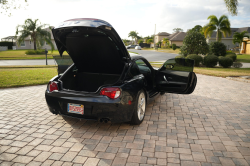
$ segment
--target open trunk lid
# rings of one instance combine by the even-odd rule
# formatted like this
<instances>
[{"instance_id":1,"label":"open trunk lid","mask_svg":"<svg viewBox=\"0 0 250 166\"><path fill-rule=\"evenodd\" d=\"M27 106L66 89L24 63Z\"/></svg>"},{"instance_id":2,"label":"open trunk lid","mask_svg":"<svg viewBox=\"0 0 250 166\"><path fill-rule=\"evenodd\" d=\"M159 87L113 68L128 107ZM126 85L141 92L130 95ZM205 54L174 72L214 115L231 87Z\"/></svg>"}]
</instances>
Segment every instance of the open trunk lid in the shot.
<instances>
[{"instance_id":1,"label":"open trunk lid","mask_svg":"<svg viewBox=\"0 0 250 166\"><path fill-rule=\"evenodd\" d=\"M55 27L52 31L58 50L61 56L65 50L69 55L79 70L86 72L102 73L117 74L121 74L125 63L130 60L130 56L123 42L113 27L108 23L102 20L96 19L87 19L85 18L81 19L76 19L68 20L62 23Z\"/></svg>"}]
</instances>

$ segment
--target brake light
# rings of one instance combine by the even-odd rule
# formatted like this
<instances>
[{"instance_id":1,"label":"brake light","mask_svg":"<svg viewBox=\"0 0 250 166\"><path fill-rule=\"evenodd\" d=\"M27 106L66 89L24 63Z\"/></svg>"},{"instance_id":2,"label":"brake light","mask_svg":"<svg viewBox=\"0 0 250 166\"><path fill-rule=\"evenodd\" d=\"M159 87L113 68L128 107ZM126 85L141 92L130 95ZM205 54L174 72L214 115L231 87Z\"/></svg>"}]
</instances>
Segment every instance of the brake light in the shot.
<instances>
[{"instance_id":1,"label":"brake light","mask_svg":"<svg viewBox=\"0 0 250 166\"><path fill-rule=\"evenodd\" d=\"M49 91L52 92L56 90L58 90L58 86L56 82L50 82L49 85Z\"/></svg>"},{"instance_id":2,"label":"brake light","mask_svg":"<svg viewBox=\"0 0 250 166\"><path fill-rule=\"evenodd\" d=\"M121 93L121 92L120 88L110 87L108 88L104 88L101 90L100 95L103 95L108 97L112 99L115 99L119 97Z\"/></svg>"}]
</instances>

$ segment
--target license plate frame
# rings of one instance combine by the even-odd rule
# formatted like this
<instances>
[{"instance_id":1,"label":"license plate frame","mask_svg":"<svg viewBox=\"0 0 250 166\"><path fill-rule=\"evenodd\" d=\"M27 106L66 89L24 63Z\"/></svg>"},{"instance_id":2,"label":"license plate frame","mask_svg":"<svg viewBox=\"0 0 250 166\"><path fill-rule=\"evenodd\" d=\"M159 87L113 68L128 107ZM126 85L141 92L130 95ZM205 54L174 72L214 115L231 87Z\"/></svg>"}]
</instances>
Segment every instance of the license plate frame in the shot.
<instances>
[{"instance_id":1,"label":"license plate frame","mask_svg":"<svg viewBox=\"0 0 250 166\"><path fill-rule=\"evenodd\" d=\"M80 104L70 103L68 103L67 108L67 112L70 113L75 114L84 115L84 105Z\"/></svg>"}]
</instances>

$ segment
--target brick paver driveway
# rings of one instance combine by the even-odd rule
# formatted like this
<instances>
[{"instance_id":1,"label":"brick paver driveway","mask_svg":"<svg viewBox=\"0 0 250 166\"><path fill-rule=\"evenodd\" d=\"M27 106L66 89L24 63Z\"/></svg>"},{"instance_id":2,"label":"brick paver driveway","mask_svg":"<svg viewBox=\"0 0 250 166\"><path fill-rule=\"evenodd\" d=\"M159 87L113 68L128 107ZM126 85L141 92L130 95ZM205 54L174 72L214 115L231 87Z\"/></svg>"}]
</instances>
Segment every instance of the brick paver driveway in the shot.
<instances>
[{"instance_id":1,"label":"brick paver driveway","mask_svg":"<svg viewBox=\"0 0 250 166\"><path fill-rule=\"evenodd\" d=\"M145 120L140 126L133 126L125 123L121 124L100 123L95 121L79 120L53 115L47 109L44 97L45 85L41 86L8 89L0 90L0 165L84 165L90 166L95 165L184 165L246 165L250 164L250 83L238 82L222 78L198 75L198 84L195 92L191 95L185 95L167 94L159 98L154 102L148 105Z\"/></svg>"}]
</instances>

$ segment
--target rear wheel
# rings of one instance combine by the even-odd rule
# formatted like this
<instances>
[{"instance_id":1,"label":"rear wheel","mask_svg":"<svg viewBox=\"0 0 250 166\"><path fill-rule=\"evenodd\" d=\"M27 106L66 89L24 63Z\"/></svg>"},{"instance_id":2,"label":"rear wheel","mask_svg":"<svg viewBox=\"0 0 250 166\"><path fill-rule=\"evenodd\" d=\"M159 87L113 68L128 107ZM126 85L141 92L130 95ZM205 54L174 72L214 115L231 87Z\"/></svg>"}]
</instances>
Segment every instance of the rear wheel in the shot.
<instances>
[{"instance_id":1,"label":"rear wheel","mask_svg":"<svg viewBox=\"0 0 250 166\"><path fill-rule=\"evenodd\" d=\"M144 91L140 91L138 96L135 109L133 115L131 122L131 124L133 124L137 125L141 124L144 118L146 109L146 99Z\"/></svg>"}]
</instances>

